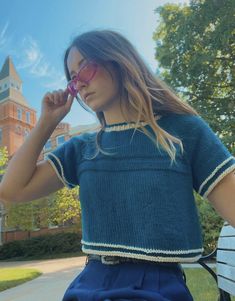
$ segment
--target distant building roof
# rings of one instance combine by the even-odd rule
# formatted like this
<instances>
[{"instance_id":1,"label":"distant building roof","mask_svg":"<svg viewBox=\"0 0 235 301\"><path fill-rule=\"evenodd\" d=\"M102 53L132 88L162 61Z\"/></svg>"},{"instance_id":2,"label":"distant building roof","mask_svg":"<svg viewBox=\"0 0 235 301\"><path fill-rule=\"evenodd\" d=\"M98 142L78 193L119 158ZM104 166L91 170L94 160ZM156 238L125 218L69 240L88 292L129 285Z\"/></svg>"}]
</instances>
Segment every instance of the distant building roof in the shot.
<instances>
[{"instance_id":1,"label":"distant building roof","mask_svg":"<svg viewBox=\"0 0 235 301\"><path fill-rule=\"evenodd\" d=\"M22 81L15 68L11 58L9 55L6 59L0 72L0 80L1 80L7 77L11 77L12 78L21 84L22 84Z\"/></svg>"},{"instance_id":2,"label":"distant building roof","mask_svg":"<svg viewBox=\"0 0 235 301\"><path fill-rule=\"evenodd\" d=\"M7 56L7 57L0 72L0 80L4 80L6 78L10 80L5 83L10 85L5 89L3 87L3 91L0 92L0 102L6 100L12 100L19 103L20 104L29 107L29 105L27 101L22 93L22 81L16 70L14 65L10 56Z\"/></svg>"}]
</instances>

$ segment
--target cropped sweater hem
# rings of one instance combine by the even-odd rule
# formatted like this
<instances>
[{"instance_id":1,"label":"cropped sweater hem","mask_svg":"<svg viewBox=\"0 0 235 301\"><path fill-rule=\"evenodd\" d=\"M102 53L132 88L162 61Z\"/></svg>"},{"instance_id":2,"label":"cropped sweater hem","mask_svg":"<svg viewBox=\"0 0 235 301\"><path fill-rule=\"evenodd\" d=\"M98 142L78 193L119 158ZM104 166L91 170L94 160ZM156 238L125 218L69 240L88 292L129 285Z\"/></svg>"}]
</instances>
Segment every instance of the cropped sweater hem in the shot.
<instances>
[{"instance_id":1,"label":"cropped sweater hem","mask_svg":"<svg viewBox=\"0 0 235 301\"><path fill-rule=\"evenodd\" d=\"M184 249L177 250L165 249L153 249L133 246L129 246L121 244L112 244L92 242L87 242L82 239L81 241L82 245L82 251L85 253L90 254L105 255L126 257L142 259L159 262L172 262L183 261L190 262L197 261L201 256L201 255L204 250L203 248L189 249L182 250Z\"/></svg>"},{"instance_id":2,"label":"cropped sweater hem","mask_svg":"<svg viewBox=\"0 0 235 301\"><path fill-rule=\"evenodd\" d=\"M153 256L141 254L134 254L130 252L124 252L113 250L115 251L103 251L86 248L85 246L82 246L82 251L86 254L104 255L107 256L117 256L130 258L148 260L146 261L161 262L195 262L199 260L202 256L202 254L201 254L194 256L187 257L179 256L172 257L166 256ZM202 248L201 251L203 250Z\"/></svg>"}]
</instances>

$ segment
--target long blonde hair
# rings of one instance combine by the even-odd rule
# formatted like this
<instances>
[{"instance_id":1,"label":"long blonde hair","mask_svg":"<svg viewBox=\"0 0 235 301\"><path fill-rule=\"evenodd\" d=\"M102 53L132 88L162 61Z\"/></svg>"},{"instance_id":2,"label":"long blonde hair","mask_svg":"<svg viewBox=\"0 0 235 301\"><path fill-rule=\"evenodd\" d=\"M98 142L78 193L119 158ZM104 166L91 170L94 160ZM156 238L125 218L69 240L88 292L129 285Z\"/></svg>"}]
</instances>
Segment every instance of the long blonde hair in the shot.
<instances>
[{"instance_id":1,"label":"long blonde hair","mask_svg":"<svg viewBox=\"0 0 235 301\"><path fill-rule=\"evenodd\" d=\"M172 88L153 74L132 44L121 34L112 30L92 30L84 33L74 38L69 47L66 49L64 57L64 68L67 81L71 80L67 65L67 59L70 49L75 46L78 51L86 58L92 59L106 68L108 62L112 63L118 75L120 86L120 100L128 99L127 103L121 102L121 110L126 121L128 120L128 116L126 116L124 108L129 108L137 113L136 128L146 134L153 142L159 148L158 142L169 155L172 161L175 161L176 151L173 142L178 143L183 153L183 145L180 139L176 138L160 127L156 121L156 115L165 115L172 112L179 114L184 114L199 115L196 110L187 103L178 97ZM98 151L108 155L111 154L102 150L99 144L100 138L106 124L103 112L97 112L96 115L100 123L99 129L96 135L96 144ZM150 125L154 132L155 136L154 139L150 132L145 127L140 124L142 117ZM92 113L79 98L77 98L81 106L86 110Z\"/></svg>"}]
</instances>

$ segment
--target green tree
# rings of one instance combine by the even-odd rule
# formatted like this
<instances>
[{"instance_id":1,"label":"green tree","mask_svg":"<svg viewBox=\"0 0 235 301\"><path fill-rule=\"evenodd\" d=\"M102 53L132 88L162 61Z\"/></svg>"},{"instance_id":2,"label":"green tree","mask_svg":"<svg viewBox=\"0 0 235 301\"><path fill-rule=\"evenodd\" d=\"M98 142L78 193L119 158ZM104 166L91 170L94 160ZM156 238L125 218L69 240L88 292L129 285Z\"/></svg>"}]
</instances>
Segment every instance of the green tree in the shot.
<instances>
[{"instance_id":1,"label":"green tree","mask_svg":"<svg viewBox=\"0 0 235 301\"><path fill-rule=\"evenodd\" d=\"M56 192L51 204L51 219L53 223L62 224L80 224L81 214L80 202L78 200L79 188L78 186L70 190L66 187Z\"/></svg>"},{"instance_id":2,"label":"green tree","mask_svg":"<svg viewBox=\"0 0 235 301\"><path fill-rule=\"evenodd\" d=\"M216 248L218 239L219 237L219 233L222 227L224 222L223 220L217 213L210 203L205 201L201 196L196 193L195 194L195 198L199 213L199 217L202 228L204 250L205 254L209 254L210 253Z\"/></svg>"},{"instance_id":3,"label":"green tree","mask_svg":"<svg viewBox=\"0 0 235 301\"><path fill-rule=\"evenodd\" d=\"M77 198L78 194L78 187L73 188L75 189L70 190L65 187L64 188L46 197L24 203L24 202L17 204L9 204L7 212L6 227L29 231L33 230L37 228L44 228L53 225L65 225L74 224L79 225L80 221L80 203Z\"/></svg>"},{"instance_id":4,"label":"green tree","mask_svg":"<svg viewBox=\"0 0 235 301\"><path fill-rule=\"evenodd\" d=\"M184 99L188 101L208 122L216 133L219 133L224 143L233 154L235 153L235 72L234 64L235 54L235 29L234 25L235 5L234 0L203 0L199 1L191 1L189 5L180 6L173 4L169 4L159 7L154 11L160 15L160 23L153 35L153 39L156 41L155 56L159 64L159 76L165 81Z\"/></svg>"},{"instance_id":5,"label":"green tree","mask_svg":"<svg viewBox=\"0 0 235 301\"><path fill-rule=\"evenodd\" d=\"M5 223L5 228L7 229L11 229L11 228L19 230L29 231L34 229L33 220L33 207L32 202L27 202L29 203L9 204L7 207L7 215Z\"/></svg>"},{"instance_id":6,"label":"green tree","mask_svg":"<svg viewBox=\"0 0 235 301\"><path fill-rule=\"evenodd\" d=\"M5 167L8 161L8 151L6 146L2 146L4 147L0 147L0 176L4 174L5 170ZM0 178L1 180L1 176Z\"/></svg>"},{"instance_id":7,"label":"green tree","mask_svg":"<svg viewBox=\"0 0 235 301\"><path fill-rule=\"evenodd\" d=\"M51 224L50 211L50 199L54 196L50 195L43 198L41 198L37 200L32 201L33 211L33 226L36 228L46 228Z\"/></svg>"}]
</instances>

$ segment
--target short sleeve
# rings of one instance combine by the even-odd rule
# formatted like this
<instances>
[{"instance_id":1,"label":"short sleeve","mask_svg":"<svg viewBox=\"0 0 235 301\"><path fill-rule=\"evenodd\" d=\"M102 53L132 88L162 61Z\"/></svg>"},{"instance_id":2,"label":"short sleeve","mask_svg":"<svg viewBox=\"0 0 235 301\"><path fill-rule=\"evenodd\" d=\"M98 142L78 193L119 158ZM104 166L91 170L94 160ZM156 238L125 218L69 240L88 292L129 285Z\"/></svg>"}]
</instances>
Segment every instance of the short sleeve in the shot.
<instances>
[{"instance_id":1,"label":"short sleeve","mask_svg":"<svg viewBox=\"0 0 235 301\"><path fill-rule=\"evenodd\" d=\"M213 131L206 121L202 117L198 116L194 116L190 131L190 135L193 135L193 147L191 157L191 162L193 181L193 187L202 197L207 198L208 195L219 182L228 174L235 169L235 158L229 151L219 138Z\"/></svg>"},{"instance_id":2,"label":"short sleeve","mask_svg":"<svg viewBox=\"0 0 235 301\"><path fill-rule=\"evenodd\" d=\"M55 171L58 177L67 188L71 189L78 185L77 174L77 166L81 151L80 142L77 138L78 137L72 137L61 145L46 155L46 160L51 164Z\"/></svg>"}]
</instances>

